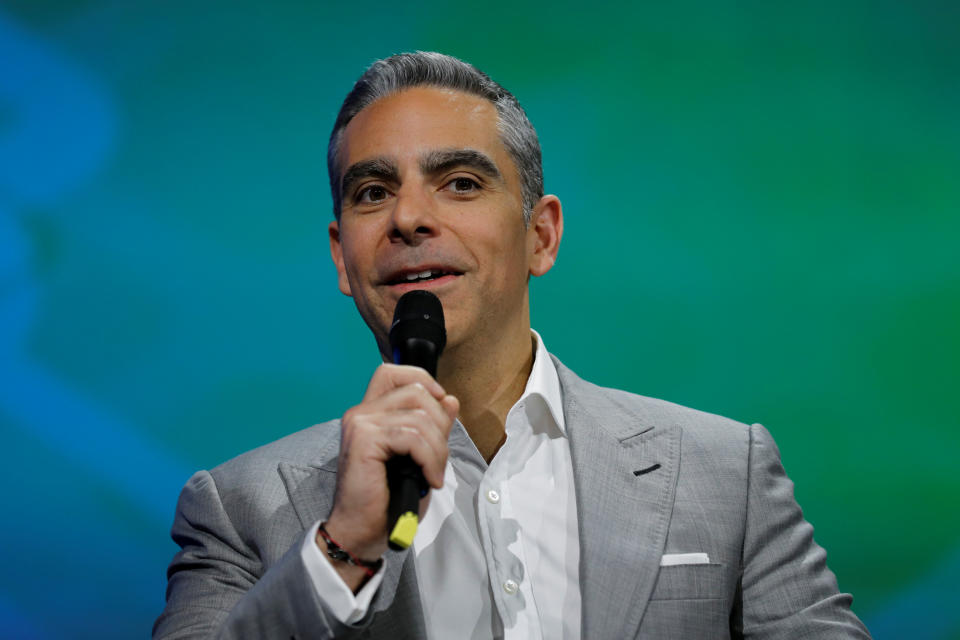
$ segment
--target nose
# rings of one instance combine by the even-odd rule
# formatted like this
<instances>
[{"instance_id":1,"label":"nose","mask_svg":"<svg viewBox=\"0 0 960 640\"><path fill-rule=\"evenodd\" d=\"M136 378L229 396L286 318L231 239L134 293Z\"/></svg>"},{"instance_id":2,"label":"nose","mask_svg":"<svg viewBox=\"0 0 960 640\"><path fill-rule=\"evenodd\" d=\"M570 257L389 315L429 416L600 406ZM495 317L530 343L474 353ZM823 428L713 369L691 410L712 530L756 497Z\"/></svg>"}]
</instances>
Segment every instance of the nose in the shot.
<instances>
[{"instance_id":1,"label":"nose","mask_svg":"<svg viewBox=\"0 0 960 640\"><path fill-rule=\"evenodd\" d=\"M428 238L435 236L438 228L434 201L425 193L421 189L409 188L398 193L392 213L389 234L391 241L416 246Z\"/></svg>"}]
</instances>

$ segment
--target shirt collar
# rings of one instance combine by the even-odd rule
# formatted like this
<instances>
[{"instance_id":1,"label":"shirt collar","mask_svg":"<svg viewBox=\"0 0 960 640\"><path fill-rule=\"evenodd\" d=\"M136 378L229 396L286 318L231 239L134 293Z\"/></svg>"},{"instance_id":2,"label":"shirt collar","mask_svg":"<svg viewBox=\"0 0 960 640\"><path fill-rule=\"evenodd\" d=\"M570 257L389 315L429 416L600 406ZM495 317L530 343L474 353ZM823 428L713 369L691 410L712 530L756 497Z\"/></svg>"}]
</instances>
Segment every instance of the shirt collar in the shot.
<instances>
[{"instance_id":1,"label":"shirt collar","mask_svg":"<svg viewBox=\"0 0 960 640\"><path fill-rule=\"evenodd\" d=\"M548 352L541 337L535 330L530 329L536 344L536 348L533 365L524 391L518 403L530 396L539 396L545 403L554 422L562 434L566 436L565 424L562 406L562 395L558 376L555 365Z\"/></svg>"}]
</instances>

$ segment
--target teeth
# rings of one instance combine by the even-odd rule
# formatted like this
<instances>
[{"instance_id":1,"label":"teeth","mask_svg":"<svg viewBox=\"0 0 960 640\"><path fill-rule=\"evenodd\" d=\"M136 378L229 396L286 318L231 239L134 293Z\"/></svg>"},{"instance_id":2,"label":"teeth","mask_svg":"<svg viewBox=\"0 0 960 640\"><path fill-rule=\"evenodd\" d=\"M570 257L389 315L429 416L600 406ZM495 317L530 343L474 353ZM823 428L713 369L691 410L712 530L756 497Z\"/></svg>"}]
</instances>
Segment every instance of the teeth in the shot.
<instances>
[{"instance_id":1,"label":"teeth","mask_svg":"<svg viewBox=\"0 0 960 640\"><path fill-rule=\"evenodd\" d=\"M428 279L435 276L439 277L443 272L439 270L427 270L417 273L410 273L405 276L405 280L413 282L412 281L424 279Z\"/></svg>"}]
</instances>

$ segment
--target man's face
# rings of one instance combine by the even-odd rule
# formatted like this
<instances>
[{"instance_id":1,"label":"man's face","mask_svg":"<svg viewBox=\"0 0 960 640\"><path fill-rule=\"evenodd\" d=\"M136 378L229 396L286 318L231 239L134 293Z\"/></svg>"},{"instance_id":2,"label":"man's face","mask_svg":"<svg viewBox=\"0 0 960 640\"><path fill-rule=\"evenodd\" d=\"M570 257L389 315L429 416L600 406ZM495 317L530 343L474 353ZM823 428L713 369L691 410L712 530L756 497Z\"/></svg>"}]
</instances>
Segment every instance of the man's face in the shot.
<instances>
[{"instance_id":1,"label":"man's face","mask_svg":"<svg viewBox=\"0 0 960 640\"><path fill-rule=\"evenodd\" d=\"M515 164L498 136L496 107L485 99L461 92L434 88L413 88L381 99L361 111L345 129L340 152L343 203L340 220L330 224L331 252L338 271L340 291L353 297L362 316L373 331L383 352L389 353L387 336L397 300L410 289L426 289L437 295L443 303L450 349L469 336L494 338L528 321L527 274L539 275L535 224L528 230L523 221L521 190Z\"/></svg>"}]
</instances>

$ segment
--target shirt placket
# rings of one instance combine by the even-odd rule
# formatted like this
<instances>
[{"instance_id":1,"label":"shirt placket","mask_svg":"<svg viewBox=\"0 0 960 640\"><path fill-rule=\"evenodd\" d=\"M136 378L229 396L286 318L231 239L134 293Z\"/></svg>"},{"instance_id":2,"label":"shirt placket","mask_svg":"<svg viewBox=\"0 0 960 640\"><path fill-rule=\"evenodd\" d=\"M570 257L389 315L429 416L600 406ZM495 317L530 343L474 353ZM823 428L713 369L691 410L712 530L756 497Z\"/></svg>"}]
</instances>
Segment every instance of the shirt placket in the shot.
<instances>
[{"instance_id":1,"label":"shirt placket","mask_svg":"<svg viewBox=\"0 0 960 640\"><path fill-rule=\"evenodd\" d=\"M542 639L540 625L530 618L536 611L520 540L521 532L518 521L510 516L510 484L508 475L510 454L515 452L517 435L508 435L507 440L484 474L477 496L477 511L482 545L489 572L489 581L495 607L503 627L505 639ZM518 405L508 414L507 425L508 434L517 434L523 427L514 421L521 419L515 415L523 415L522 406Z\"/></svg>"}]
</instances>

